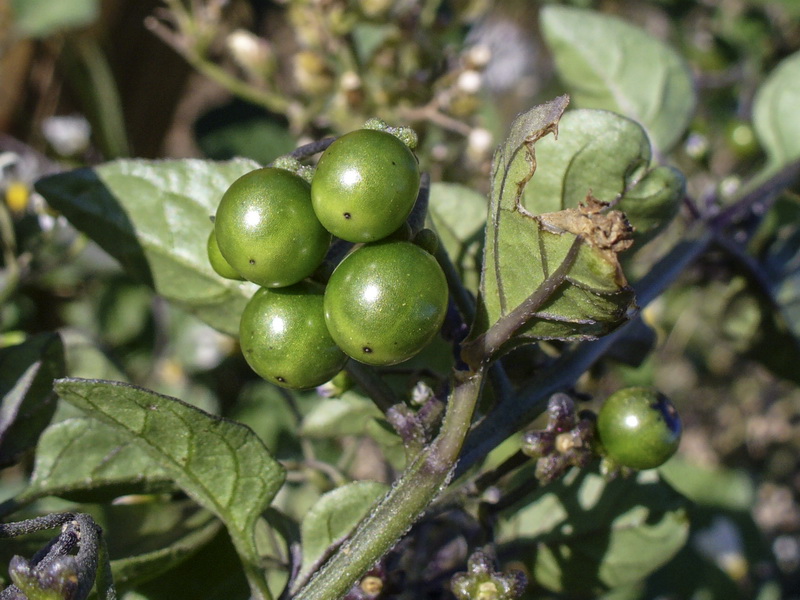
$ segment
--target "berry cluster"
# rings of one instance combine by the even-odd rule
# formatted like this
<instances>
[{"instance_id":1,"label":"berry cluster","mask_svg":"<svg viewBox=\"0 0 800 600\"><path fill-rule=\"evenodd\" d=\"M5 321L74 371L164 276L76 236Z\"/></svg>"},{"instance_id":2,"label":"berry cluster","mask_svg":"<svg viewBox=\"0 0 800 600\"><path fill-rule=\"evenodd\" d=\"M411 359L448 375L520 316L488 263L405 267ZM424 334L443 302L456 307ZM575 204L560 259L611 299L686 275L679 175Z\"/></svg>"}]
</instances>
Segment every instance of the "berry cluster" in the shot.
<instances>
[{"instance_id":1,"label":"berry cluster","mask_svg":"<svg viewBox=\"0 0 800 600\"><path fill-rule=\"evenodd\" d=\"M234 181L220 200L208 244L209 261L216 272L225 278L249 280L261 286L244 309L240 323L240 344L248 364L263 378L283 387L302 389L317 386L333 378L344 366L348 357L373 365L393 365L411 358L433 339L443 323L448 297L446 278L433 255L409 239L406 221L416 201L420 183L418 164L407 143L390 130L378 126L354 131L337 139L325 150L312 174L306 166L297 172L272 166L255 170ZM325 286L313 280L335 237L356 245L336 267Z\"/></svg>"}]
</instances>

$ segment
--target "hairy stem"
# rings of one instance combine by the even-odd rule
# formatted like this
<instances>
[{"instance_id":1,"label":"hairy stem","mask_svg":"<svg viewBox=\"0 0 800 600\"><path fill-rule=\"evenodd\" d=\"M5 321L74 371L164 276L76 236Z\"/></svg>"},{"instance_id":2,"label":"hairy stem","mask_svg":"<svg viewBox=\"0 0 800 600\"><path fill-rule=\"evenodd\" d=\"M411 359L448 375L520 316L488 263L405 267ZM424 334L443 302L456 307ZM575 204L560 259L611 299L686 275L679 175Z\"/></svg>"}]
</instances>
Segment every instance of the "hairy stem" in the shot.
<instances>
[{"instance_id":1,"label":"hairy stem","mask_svg":"<svg viewBox=\"0 0 800 600\"><path fill-rule=\"evenodd\" d=\"M464 440L469 429L485 372L482 368L474 372L454 372L454 383L441 431L437 437L408 468L384 498L360 524L350 539L342 547L295 596L293 600L333 600L348 592L366 570L370 568L402 537L449 482Z\"/></svg>"}]
</instances>

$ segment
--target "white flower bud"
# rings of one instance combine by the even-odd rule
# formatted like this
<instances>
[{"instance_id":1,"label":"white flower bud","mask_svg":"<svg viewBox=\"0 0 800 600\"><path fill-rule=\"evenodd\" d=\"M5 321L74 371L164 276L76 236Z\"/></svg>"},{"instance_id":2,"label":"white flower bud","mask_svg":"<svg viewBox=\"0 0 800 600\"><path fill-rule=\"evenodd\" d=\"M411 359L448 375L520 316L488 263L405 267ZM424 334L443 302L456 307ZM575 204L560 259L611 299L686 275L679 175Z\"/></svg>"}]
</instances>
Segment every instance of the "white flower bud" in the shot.
<instances>
[{"instance_id":1,"label":"white flower bud","mask_svg":"<svg viewBox=\"0 0 800 600\"><path fill-rule=\"evenodd\" d=\"M457 83L457 87L462 91L468 94L474 94L478 92L482 85L482 76L478 71L472 70L465 70L458 76Z\"/></svg>"}]
</instances>

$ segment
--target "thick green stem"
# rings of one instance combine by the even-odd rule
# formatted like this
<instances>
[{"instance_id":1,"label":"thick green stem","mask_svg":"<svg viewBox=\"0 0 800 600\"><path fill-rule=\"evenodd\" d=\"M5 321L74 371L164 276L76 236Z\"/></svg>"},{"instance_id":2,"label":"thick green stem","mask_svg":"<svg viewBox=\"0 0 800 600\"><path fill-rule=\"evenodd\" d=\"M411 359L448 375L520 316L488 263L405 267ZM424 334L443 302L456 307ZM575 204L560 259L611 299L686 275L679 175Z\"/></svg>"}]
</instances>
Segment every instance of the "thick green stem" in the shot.
<instances>
[{"instance_id":1,"label":"thick green stem","mask_svg":"<svg viewBox=\"0 0 800 600\"><path fill-rule=\"evenodd\" d=\"M483 379L484 369L468 373L458 372L454 374L454 386L440 434L429 447L419 455L376 508L361 523L352 536L296 595L293 600L333 600L345 594L369 568L396 544L449 482L464 440L469 429Z\"/></svg>"}]
</instances>

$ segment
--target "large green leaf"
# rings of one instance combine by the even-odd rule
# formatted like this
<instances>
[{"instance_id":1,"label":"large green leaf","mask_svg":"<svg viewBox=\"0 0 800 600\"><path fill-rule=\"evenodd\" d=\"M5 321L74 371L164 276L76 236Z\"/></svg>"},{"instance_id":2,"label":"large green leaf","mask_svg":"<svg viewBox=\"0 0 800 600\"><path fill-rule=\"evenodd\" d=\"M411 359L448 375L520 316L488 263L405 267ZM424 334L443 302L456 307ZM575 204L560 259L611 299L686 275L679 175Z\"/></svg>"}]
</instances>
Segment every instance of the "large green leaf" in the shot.
<instances>
[{"instance_id":1,"label":"large green leaf","mask_svg":"<svg viewBox=\"0 0 800 600\"><path fill-rule=\"evenodd\" d=\"M246 426L211 415L179 400L126 384L105 381L70 379L56 381L56 390L60 397L114 428L135 442L192 498L224 521L237 545L253 559L254 551L254 526L261 513L267 508L284 481L284 470L254 433Z\"/></svg>"},{"instance_id":2,"label":"large green leaf","mask_svg":"<svg viewBox=\"0 0 800 600\"><path fill-rule=\"evenodd\" d=\"M323 495L311 508L301 524L301 536L303 551L302 567L300 573L301 580L311 574L327 556L327 552L332 545L340 544L345 538L368 513L373 504L388 491L388 486L382 483L370 481L356 481L335 489Z\"/></svg>"},{"instance_id":3,"label":"large green leaf","mask_svg":"<svg viewBox=\"0 0 800 600\"><path fill-rule=\"evenodd\" d=\"M662 166L650 167L652 152L646 133L638 123L614 113L602 110L580 109L565 113L558 124L558 137L546 136L537 143L537 167L536 174L524 191L523 204L528 211L535 214L577 207L585 200L587 193L625 213L634 230L635 247L650 239L666 226L676 214L685 190L685 182L682 174L673 168Z\"/></svg>"},{"instance_id":4,"label":"large green leaf","mask_svg":"<svg viewBox=\"0 0 800 600\"><path fill-rule=\"evenodd\" d=\"M578 105L589 108L607 109L624 115L640 123L646 129L654 144L662 152L667 152L678 142L689 124L694 110L695 96L691 75L687 65L675 51L652 35L620 19L592 11L559 6L548 6L542 10L540 19L543 36L553 55L558 73Z\"/></svg>"},{"instance_id":5,"label":"large green leaf","mask_svg":"<svg viewBox=\"0 0 800 600\"><path fill-rule=\"evenodd\" d=\"M193 313L213 327L233 335L237 334L240 314L255 288L252 284L223 279L214 272L208 262L206 244L212 225L209 217L215 214L221 195L234 180L258 166L255 162L243 160L220 162L197 160L164 161L120 160L97 166L54 175L38 180L36 188L54 208L60 211L76 226L117 259L132 276L151 285L157 293Z\"/></svg>"},{"instance_id":6,"label":"large green leaf","mask_svg":"<svg viewBox=\"0 0 800 600\"><path fill-rule=\"evenodd\" d=\"M455 265L466 288L476 294L480 277L480 261L488 204L488 199L481 193L459 184L434 182L431 186L428 210L428 217L438 235L439 240Z\"/></svg>"},{"instance_id":7,"label":"large green leaf","mask_svg":"<svg viewBox=\"0 0 800 600\"><path fill-rule=\"evenodd\" d=\"M43 433L37 447L34 469L28 486L23 495L25 499L53 495L88 502L104 502L124 494L153 492L168 487L169 478L166 473L134 439L112 427L92 418L71 418L51 425Z\"/></svg>"},{"instance_id":8,"label":"large green leaf","mask_svg":"<svg viewBox=\"0 0 800 600\"><path fill-rule=\"evenodd\" d=\"M686 542L689 532L686 500L658 478L655 471L643 472L636 477L617 479L609 482L595 472L573 470L566 477L542 489L528 505L513 516L504 526L502 535L527 559L531 572L540 584L550 589L579 596L596 595L610 589L631 584L642 579L668 561Z\"/></svg>"},{"instance_id":9,"label":"large green leaf","mask_svg":"<svg viewBox=\"0 0 800 600\"><path fill-rule=\"evenodd\" d=\"M756 133L768 156L768 164L766 168L770 172L779 170L783 166L800 159L800 114L797 109L800 104L800 52L796 52L781 62L769 75L756 94L753 109L753 122Z\"/></svg>"},{"instance_id":10,"label":"large green leaf","mask_svg":"<svg viewBox=\"0 0 800 600\"><path fill-rule=\"evenodd\" d=\"M480 334L522 305L552 274L563 266L567 268L565 282L553 290L525 326L515 330L515 343L539 339L593 339L611 331L624 321L633 302L633 294L619 264L617 252L630 246L630 231L623 215L616 211L606 211L602 203L589 195L591 189L585 190L585 203L579 207L538 214L531 213L522 203L525 187L537 171L538 151L534 147L546 134L555 133L569 99L561 96L518 117L505 144L495 154L492 177L492 194L487 225L478 319L472 335ZM571 263L565 262L577 243L577 255Z\"/></svg>"},{"instance_id":11,"label":"large green leaf","mask_svg":"<svg viewBox=\"0 0 800 600\"><path fill-rule=\"evenodd\" d=\"M12 464L25 452L34 446L43 430L47 427L56 409L56 397L52 389L53 379L63 376L65 371L63 345L59 335L53 333L33 336L21 344L0 350L0 467Z\"/></svg>"}]
</instances>

